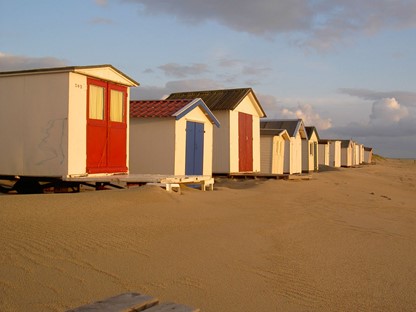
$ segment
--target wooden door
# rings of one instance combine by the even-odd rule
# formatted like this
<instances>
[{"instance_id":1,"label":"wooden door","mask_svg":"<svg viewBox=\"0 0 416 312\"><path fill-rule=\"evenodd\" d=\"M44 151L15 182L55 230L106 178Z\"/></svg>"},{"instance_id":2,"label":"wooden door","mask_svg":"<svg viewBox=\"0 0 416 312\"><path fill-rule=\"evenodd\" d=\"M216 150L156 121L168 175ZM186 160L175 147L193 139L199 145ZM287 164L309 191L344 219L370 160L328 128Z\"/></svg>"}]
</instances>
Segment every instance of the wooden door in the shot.
<instances>
[{"instance_id":1,"label":"wooden door","mask_svg":"<svg viewBox=\"0 0 416 312\"><path fill-rule=\"evenodd\" d=\"M202 123L187 121L186 130L186 144L185 175L203 175L203 163L204 141L204 124Z\"/></svg>"},{"instance_id":2,"label":"wooden door","mask_svg":"<svg viewBox=\"0 0 416 312\"><path fill-rule=\"evenodd\" d=\"M127 144L127 118L126 113L127 91L126 87L120 86L104 81L88 78L87 106L87 173L108 173L127 172L126 158Z\"/></svg>"},{"instance_id":3,"label":"wooden door","mask_svg":"<svg viewBox=\"0 0 416 312\"><path fill-rule=\"evenodd\" d=\"M253 171L253 132L252 128L253 126L252 115L247 114L239 112L239 172L248 172Z\"/></svg>"}]
</instances>

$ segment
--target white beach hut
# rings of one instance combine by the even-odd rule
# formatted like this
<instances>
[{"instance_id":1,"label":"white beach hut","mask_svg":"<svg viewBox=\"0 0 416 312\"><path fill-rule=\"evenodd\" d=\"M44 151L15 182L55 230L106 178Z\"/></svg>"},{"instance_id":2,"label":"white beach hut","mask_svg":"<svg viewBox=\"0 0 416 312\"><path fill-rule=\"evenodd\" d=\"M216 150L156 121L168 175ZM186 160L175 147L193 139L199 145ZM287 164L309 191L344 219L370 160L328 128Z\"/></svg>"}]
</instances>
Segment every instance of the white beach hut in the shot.
<instances>
[{"instance_id":1,"label":"white beach hut","mask_svg":"<svg viewBox=\"0 0 416 312\"><path fill-rule=\"evenodd\" d=\"M341 141L339 140L329 140L329 162L331 167L336 167L334 168L341 167Z\"/></svg>"},{"instance_id":2,"label":"white beach hut","mask_svg":"<svg viewBox=\"0 0 416 312\"><path fill-rule=\"evenodd\" d=\"M319 165L329 166L329 144L328 140L319 140L318 145L319 161Z\"/></svg>"},{"instance_id":3,"label":"white beach hut","mask_svg":"<svg viewBox=\"0 0 416 312\"><path fill-rule=\"evenodd\" d=\"M302 171L306 172L315 171L319 171L319 151L318 147L319 137L317 130L314 126L306 126L305 128L307 136L307 139L304 140L302 150L303 156Z\"/></svg>"},{"instance_id":4,"label":"white beach hut","mask_svg":"<svg viewBox=\"0 0 416 312\"><path fill-rule=\"evenodd\" d=\"M360 144L356 142L354 142L354 152L353 165L355 166L360 164Z\"/></svg>"},{"instance_id":5,"label":"white beach hut","mask_svg":"<svg viewBox=\"0 0 416 312\"><path fill-rule=\"evenodd\" d=\"M364 147L364 163L369 164L373 163L372 162L373 148L369 147Z\"/></svg>"},{"instance_id":6,"label":"white beach hut","mask_svg":"<svg viewBox=\"0 0 416 312\"><path fill-rule=\"evenodd\" d=\"M290 137L290 140L286 142L284 160L284 173L291 174L298 174L302 173L302 140L306 140L307 136L305 127L303 122L300 118L295 120L269 120L261 121L260 126L261 129L275 129L273 130L283 129L287 131Z\"/></svg>"},{"instance_id":7,"label":"white beach hut","mask_svg":"<svg viewBox=\"0 0 416 312\"><path fill-rule=\"evenodd\" d=\"M130 173L181 175L195 175L212 176L213 136L213 127L219 127L219 122L202 100L202 99L173 100L130 101Z\"/></svg>"},{"instance_id":8,"label":"white beach hut","mask_svg":"<svg viewBox=\"0 0 416 312\"><path fill-rule=\"evenodd\" d=\"M352 140L341 140L341 166L344 167L350 167L354 165L354 154L355 150L354 143Z\"/></svg>"},{"instance_id":9,"label":"white beach hut","mask_svg":"<svg viewBox=\"0 0 416 312\"><path fill-rule=\"evenodd\" d=\"M167 98L168 100L179 99L188 99L201 98L214 114L221 124L220 128L214 127L213 173L220 174L225 174L243 172L260 172L260 118L266 116L255 94L251 88L242 88L240 89L232 89L184 92L173 93Z\"/></svg>"},{"instance_id":10,"label":"white beach hut","mask_svg":"<svg viewBox=\"0 0 416 312\"><path fill-rule=\"evenodd\" d=\"M319 141L321 145L326 144L328 145L329 157L329 166L337 168L337 167L341 167L341 160L342 156L341 149L341 140L337 140L331 139L332 140L324 139Z\"/></svg>"},{"instance_id":11,"label":"white beach hut","mask_svg":"<svg viewBox=\"0 0 416 312\"><path fill-rule=\"evenodd\" d=\"M284 174L284 165L285 145L290 143L290 137L287 131L283 129L260 129L261 163L261 173L268 174Z\"/></svg>"},{"instance_id":12,"label":"white beach hut","mask_svg":"<svg viewBox=\"0 0 416 312\"><path fill-rule=\"evenodd\" d=\"M363 144L359 144L360 148L360 164L363 164L364 162L364 153L365 151L364 146Z\"/></svg>"},{"instance_id":13,"label":"white beach hut","mask_svg":"<svg viewBox=\"0 0 416 312\"><path fill-rule=\"evenodd\" d=\"M83 176L91 174L128 173L129 127L128 114L129 88L139 84L109 64L97 66L79 66L26 70L0 73L0 136L2 143L2 150L0 154L0 175L40 177L58 177Z\"/></svg>"}]
</instances>

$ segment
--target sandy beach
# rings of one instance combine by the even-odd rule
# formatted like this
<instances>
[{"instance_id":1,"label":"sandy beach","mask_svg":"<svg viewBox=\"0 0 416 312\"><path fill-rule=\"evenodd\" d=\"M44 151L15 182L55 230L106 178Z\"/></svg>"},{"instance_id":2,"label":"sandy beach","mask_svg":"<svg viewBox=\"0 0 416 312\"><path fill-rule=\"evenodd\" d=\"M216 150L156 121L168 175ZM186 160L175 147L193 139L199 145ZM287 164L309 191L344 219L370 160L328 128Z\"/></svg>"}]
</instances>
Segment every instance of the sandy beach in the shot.
<instances>
[{"instance_id":1,"label":"sandy beach","mask_svg":"<svg viewBox=\"0 0 416 312\"><path fill-rule=\"evenodd\" d=\"M413 160L378 160L376 164L312 173L312 180L218 180L212 193L186 188L180 194L167 192L155 185L126 190L95 191L69 194L19 195L0 195L0 311L62 311L124 292L133 291L154 296L163 301L172 301L200 308L203 312L235 311L414 311L416 304L416 165Z\"/></svg>"}]
</instances>

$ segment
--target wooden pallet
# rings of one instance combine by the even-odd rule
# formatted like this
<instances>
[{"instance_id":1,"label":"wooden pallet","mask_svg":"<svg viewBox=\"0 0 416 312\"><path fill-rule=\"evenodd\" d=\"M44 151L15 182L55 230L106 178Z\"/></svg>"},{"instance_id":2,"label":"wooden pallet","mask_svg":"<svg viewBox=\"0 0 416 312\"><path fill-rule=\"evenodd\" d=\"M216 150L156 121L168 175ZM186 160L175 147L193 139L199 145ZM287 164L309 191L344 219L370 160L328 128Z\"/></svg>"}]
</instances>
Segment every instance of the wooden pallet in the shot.
<instances>
[{"instance_id":1,"label":"wooden pallet","mask_svg":"<svg viewBox=\"0 0 416 312\"><path fill-rule=\"evenodd\" d=\"M159 300L150 296L137 293L124 293L119 295L85 305L66 311L67 312L136 312L140 311L149 312L166 312L170 311L181 312L200 312L200 309L193 308L185 305L167 302L159 304Z\"/></svg>"}]
</instances>

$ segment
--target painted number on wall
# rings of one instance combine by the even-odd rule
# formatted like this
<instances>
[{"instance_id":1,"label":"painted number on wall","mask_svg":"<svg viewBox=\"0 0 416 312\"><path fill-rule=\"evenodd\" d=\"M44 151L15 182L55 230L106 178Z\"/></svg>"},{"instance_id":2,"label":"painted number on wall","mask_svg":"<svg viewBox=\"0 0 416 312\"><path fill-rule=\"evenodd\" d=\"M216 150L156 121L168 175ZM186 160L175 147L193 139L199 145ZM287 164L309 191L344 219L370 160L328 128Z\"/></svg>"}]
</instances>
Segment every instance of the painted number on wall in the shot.
<instances>
[{"instance_id":1,"label":"painted number on wall","mask_svg":"<svg viewBox=\"0 0 416 312\"><path fill-rule=\"evenodd\" d=\"M75 88L83 89L83 85L81 84L75 83Z\"/></svg>"}]
</instances>

